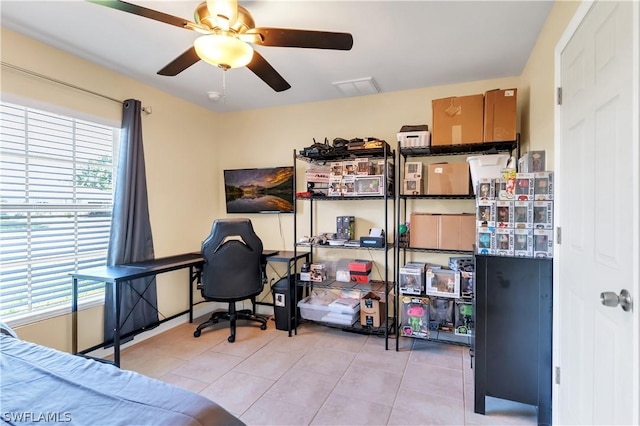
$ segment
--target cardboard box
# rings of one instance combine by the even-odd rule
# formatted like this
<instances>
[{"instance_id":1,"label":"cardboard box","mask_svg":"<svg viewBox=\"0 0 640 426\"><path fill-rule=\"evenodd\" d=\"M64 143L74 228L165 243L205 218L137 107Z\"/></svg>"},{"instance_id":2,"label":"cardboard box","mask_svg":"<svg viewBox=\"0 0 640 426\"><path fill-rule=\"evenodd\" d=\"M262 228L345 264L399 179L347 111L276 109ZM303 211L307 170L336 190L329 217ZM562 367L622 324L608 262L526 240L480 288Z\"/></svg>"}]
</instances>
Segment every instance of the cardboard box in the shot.
<instances>
[{"instance_id":1,"label":"cardboard box","mask_svg":"<svg viewBox=\"0 0 640 426\"><path fill-rule=\"evenodd\" d=\"M417 248L438 249L438 227L439 219L437 215L422 213L412 213L410 217L409 247Z\"/></svg>"},{"instance_id":2,"label":"cardboard box","mask_svg":"<svg viewBox=\"0 0 640 426\"><path fill-rule=\"evenodd\" d=\"M410 230L410 247L417 248L424 248L448 250L467 250L472 251L475 240L475 231L476 227L475 214L436 214L414 213L411 215Z\"/></svg>"},{"instance_id":3,"label":"cardboard box","mask_svg":"<svg viewBox=\"0 0 640 426\"><path fill-rule=\"evenodd\" d=\"M470 193L470 182L469 165L465 161L464 163L437 163L428 165L427 184L427 195L466 195Z\"/></svg>"},{"instance_id":4,"label":"cardboard box","mask_svg":"<svg viewBox=\"0 0 640 426\"><path fill-rule=\"evenodd\" d=\"M468 96L444 98L442 99L436 99L432 101L433 124L432 145L454 145L463 144L482 143L483 139L483 115L484 103L482 94Z\"/></svg>"},{"instance_id":5,"label":"cardboard box","mask_svg":"<svg viewBox=\"0 0 640 426\"><path fill-rule=\"evenodd\" d=\"M517 89L498 89L485 92L484 97L484 142L512 141L516 140L517 97Z\"/></svg>"},{"instance_id":6,"label":"cardboard box","mask_svg":"<svg viewBox=\"0 0 640 426\"><path fill-rule=\"evenodd\" d=\"M360 315L361 325L371 327L380 327L380 325L384 323L385 308L385 304L377 294L370 292L361 297L360 303Z\"/></svg>"},{"instance_id":7,"label":"cardboard box","mask_svg":"<svg viewBox=\"0 0 640 426\"><path fill-rule=\"evenodd\" d=\"M438 233L438 249L447 250L465 250L472 251L475 240L476 223L474 214L446 214L440 215L440 223Z\"/></svg>"},{"instance_id":8,"label":"cardboard box","mask_svg":"<svg viewBox=\"0 0 640 426\"><path fill-rule=\"evenodd\" d=\"M349 262L349 271L352 272L356 272L367 273L371 272L372 268L372 261L361 259L354 259Z\"/></svg>"}]
</instances>

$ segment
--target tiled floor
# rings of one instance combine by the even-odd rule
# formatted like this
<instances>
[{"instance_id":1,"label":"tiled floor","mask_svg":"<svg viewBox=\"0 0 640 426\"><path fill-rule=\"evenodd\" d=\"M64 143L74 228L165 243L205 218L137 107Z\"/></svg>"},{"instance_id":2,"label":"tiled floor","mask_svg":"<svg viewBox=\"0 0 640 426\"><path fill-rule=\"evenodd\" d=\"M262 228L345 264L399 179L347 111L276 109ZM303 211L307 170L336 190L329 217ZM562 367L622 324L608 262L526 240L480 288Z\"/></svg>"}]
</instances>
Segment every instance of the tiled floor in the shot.
<instances>
[{"instance_id":1,"label":"tiled floor","mask_svg":"<svg viewBox=\"0 0 640 426\"><path fill-rule=\"evenodd\" d=\"M290 337L283 331L276 330L274 321L270 321L267 330L261 331L257 326L238 324L236 343L228 343L228 322L203 331L200 338L193 338L194 324L184 324L124 350L122 354L122 368L133 370L199 393L215 401L249 425L504 425L537 424L535 407L487 397L487 416L473 413L473 371L470 367L469 348L406 338L401 338L399 352L384 349L384 338L350 333L313 324L303 324L298 330L298 335ZM390 348L395 349L395 340L389 340Z\"/></svg>"}]
</instances>

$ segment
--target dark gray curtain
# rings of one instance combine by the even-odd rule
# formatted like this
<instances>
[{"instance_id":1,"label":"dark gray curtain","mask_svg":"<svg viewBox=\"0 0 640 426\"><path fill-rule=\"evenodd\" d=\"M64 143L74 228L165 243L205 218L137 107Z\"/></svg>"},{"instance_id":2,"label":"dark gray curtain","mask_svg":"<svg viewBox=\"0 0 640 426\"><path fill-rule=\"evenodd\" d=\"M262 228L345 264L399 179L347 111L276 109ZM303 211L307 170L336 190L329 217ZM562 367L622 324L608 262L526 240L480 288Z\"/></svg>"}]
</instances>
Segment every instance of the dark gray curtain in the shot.
<instances>
[{"instance_id":1,"label":"dark gray curtain","mask_svg":"<svg viewBox=\"0 0 640 426\"><path fill-rule=\"evenodd\" d=\"M141 120L141 101L130 99L124 102L119 155L111 230L107 261L108 266L123 264L154 259L154 250L149 215ZM120 290L121 300L120 314L121 336L158 322L157 303L157 293L155 276L131 281L122 285ZM115 321L113 310L113 285L107 285L105 296L105 325L104 329L105 341L112 340Z\"/></svg>"}]
</instances>

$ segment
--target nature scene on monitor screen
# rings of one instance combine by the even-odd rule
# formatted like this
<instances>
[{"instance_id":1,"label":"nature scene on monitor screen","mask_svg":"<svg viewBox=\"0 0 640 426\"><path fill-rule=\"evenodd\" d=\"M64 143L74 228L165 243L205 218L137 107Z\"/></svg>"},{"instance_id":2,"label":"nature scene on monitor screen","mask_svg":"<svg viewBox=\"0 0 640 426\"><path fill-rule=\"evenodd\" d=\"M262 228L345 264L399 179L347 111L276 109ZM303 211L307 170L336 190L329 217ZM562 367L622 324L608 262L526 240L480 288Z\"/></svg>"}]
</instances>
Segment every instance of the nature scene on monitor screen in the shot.
<instances>
[{"instance_id":1,"label":"nature scene on monitor screen","mask_svg":"<svg viewBox=\"0 0 640 426\"><path fill-rule=\"evenodd\" d=\"M228 213L288 212L293 211L293 167L275 167L269 168L224 170L226 204Z\"/></svg>"}]
</instances>

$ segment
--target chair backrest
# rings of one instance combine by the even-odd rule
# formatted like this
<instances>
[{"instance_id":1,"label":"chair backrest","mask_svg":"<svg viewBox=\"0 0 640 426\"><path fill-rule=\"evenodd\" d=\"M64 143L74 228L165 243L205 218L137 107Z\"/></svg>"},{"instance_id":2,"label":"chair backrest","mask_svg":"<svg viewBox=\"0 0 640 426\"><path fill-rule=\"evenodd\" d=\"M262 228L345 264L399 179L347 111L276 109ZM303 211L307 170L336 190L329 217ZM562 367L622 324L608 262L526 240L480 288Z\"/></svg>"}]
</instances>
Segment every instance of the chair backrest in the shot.
<instances>
[{"instance_id":1,"label":"chair backrest","mask_svg":"<svg viewBox=\"0 0 640 426\"><path fill-rule=\"evenodd\" d=\"M263 248L262 241L255 233L250 220L245 218L232 219L218 219L214 221L210 235L205 240L202 245L202 255L204 259L204 264L202 274L202 296L208 299L224 301L229 300L242 300L260 293L264 286L261 261Z\"/></svg>"}]
</instances>

